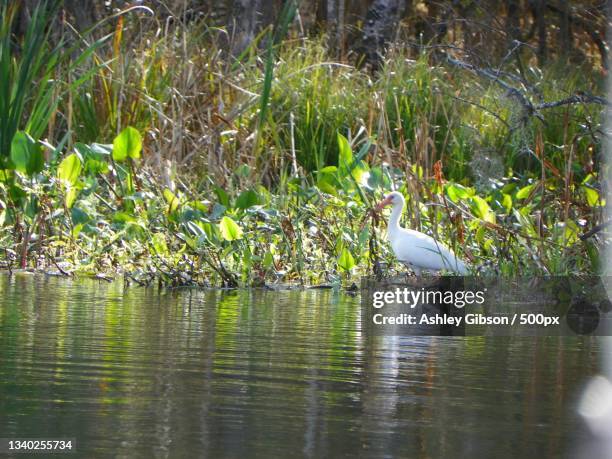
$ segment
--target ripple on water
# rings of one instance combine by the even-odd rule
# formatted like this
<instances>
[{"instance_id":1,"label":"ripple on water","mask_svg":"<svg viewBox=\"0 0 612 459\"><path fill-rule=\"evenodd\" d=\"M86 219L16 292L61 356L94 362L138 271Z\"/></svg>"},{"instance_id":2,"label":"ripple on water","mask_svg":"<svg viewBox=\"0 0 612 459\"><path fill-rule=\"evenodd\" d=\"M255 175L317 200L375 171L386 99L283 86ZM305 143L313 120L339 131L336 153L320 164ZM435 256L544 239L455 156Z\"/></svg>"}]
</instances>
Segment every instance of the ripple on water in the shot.
<instances>
[{"instance_id":1,"label":"ripple on water","mask_svg":"<svg viewBox=\"0 0 612 459\"><path fill-rule=\"evenodd\" d=\"M568 447L574 425L571 415L573 395L589 374L596 372L599 346L591 339L549 338L532 339L486 338L366 337L360 331L359 298L330 291L195 291L163 292L138 288L125 290L121 284L31 276L0 277L0 429L4 436L34 437L75 436L82 457L281 457L299 455L310 457L360 456L371 457L487 457L493 449L496 457L559 457Z\"/></svg>"}]
</instances>

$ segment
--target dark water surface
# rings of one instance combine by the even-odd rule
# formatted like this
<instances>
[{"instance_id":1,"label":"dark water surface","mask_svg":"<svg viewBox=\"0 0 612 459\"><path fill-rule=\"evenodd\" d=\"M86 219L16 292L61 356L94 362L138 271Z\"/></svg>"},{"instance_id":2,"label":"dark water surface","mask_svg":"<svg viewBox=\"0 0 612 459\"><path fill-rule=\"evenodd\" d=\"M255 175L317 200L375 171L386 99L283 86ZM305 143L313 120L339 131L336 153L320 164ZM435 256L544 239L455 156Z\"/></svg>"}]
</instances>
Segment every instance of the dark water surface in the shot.
<instances>
[{"instance_id":1,"label":"dark water surface","mask_svg":"<svg viewBox=\"0 0 612 459\"><path fill-rule=\"evenodd\" d=\"M579 389L598 368L600 348L595 338L476 338L364 337L360 331L359 297L330 291L159 291L91 281L20 275L12 278L0 277L0 437L76 437L78 454L69 457L274 458L278 457L549 458L567 457L582 434L574 412Z\"/></svg>"}]
</instances>

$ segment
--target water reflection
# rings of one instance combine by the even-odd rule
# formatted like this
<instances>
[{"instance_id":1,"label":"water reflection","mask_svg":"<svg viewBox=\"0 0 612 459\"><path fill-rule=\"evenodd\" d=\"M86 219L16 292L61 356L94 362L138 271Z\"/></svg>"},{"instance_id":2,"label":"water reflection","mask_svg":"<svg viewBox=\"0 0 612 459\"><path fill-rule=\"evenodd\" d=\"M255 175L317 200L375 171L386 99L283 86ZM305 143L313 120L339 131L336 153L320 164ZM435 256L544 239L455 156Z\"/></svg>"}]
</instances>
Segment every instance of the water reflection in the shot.
<instances>
[{"instance_id":1,"label":"water reflection","mask_svg":"<svg viewBox=\"0 0 612 459\"><path fill-rule=\"evenodd\" d=\"M0 278L0 428L3 437L76 437L81 457L158 457L335 457L342 456L427 458L493 457L557 458L569 454L573 441L582 438L572 414L577 390L598 368L599 345L591 338L469 338L371 337L360 334L359 298L329 291L285 292L243 291L166 291L123 289L122 285L20 275Z\"/></svg>"}]
</instances>

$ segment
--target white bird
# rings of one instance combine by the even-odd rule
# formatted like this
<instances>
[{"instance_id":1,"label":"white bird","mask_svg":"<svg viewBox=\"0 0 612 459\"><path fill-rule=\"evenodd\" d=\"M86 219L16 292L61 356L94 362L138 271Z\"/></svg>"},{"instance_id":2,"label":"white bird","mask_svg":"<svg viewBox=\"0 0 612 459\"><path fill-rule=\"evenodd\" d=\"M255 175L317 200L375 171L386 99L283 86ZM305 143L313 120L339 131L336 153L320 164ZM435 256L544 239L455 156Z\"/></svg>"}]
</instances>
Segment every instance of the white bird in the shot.
<instances>
[{"instance_id":1,"label":"white bird","mask_svg":"<svg viewBox=\"0 0 612 459\"><path fill-rule=\"evenodd\" d=\"M422 270L431 270L438 271L443 269L464 275L469 273L465 263L461 260L447 247L432 237L417 231L400 227L399 222L406 201L400 192L392 192L385 197L376 208L380 210L389 205L393 206L388 225L387 235L396 258L414 271L416 275L420 275Z\"/></svg>"}]
</instances>

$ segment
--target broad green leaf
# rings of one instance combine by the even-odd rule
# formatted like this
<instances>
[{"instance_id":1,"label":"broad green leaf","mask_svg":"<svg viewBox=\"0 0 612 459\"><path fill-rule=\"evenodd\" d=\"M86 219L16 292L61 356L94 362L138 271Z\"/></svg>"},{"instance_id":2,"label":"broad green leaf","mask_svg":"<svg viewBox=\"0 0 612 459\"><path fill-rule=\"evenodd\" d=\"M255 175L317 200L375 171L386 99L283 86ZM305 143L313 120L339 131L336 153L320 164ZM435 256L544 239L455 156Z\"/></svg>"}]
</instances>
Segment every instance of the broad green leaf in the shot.
<instances>
[{"instance_id":1,"label":"broad green leaf","mask_svg":"<svg viewBox=\"0 0 612 459\"><path fill-rule=\"evenodd\" d=\"M107 144L92 143L89 147L93 153L94 153L102 155L111 155L113 150L113 145Z\"/></svg>"},{"instance_id":2,"label":"broad green leaf","mask_svg":"<svg viewBox=\"0 0 612 459\"><path fill-rule=\"evenodd\" d=\"M203 229L208 239L211 243L216 244L219 240L219 231L217 226L212 224L208 222L201 222L200 225Z\"/></svg>"},{"instance_id":3,"label":"broad green leaf","mask_svg":"<svg viewBox=\"0 0 612 459\"><path fill-rule=\"evenodd\" d=\"M470 190L460 184L448 183L445 187L446 194L453 202L457 203L461 201L470 197L474 193L470 193Z\"/></svg>"},{"instance_id":4,"label":"broad green leaf","mask_svg":"<svg viewBox=\"0 0 612 459\"><path fill-rule=\"evenodd\" d=\"M95 175L96 174L106 174L110 171L108 165L106 162L90 158L86 160L85 165L85 170L87 174Z\"/></svg>"},{"instance_id":5,"label":"broad green leaf","mask_svg":"<svg viewBox=\"0 0 612 459\"><path fill-rule=\"evenodd\" d=\"M259 204L260 200L259 196L255 191L251 190L246 190L241 193L236 200L235 207L241 209L247 209L254 206Z\"/></svg>"},{"instance_id":6,"label":"broad green leaf","mask_svg":"<svg viewBox=\"0 0 612 459\"><path fill-rule=\"evenodd\" d=\"M177 209L178 208L180 203L179 198L168 188L164 188L163 193L164 198L168 204L168 213L174 213Z\"/></svg>"},{"instance_id":7,"label":"broad green leaf","mask_svg":"<svg viewBox=\"0 0 612 459\"><path fill-rule=\"evenodd\" d=\"M220 204L224 206L225 208L229 208L230 206L230 200L228 194L223 189L219 187L215 187L214 189L217 196Z\"/></svg>"},{"instance_id":8,"label":"broad green leaf","mask_svg":"<svg viewBox=\"0 0 612 459\"><path fill-rule=\"evenodd\" d=\"M219 224L219 229L223 238L228 241L232 241L234 240L241 239L243 234L242 230L237 223L228 216L224 216L221 220Z\"/></svg>"},{"instance_id":9,"label":"broad green leaf","mask_svg":"<svg viewBox=\"0 0 612 459\"><path fill-rule=\"evenodd\" d=\"M41 171L44 166L44 159L41 147L37 142L32 139L29 135L22 131L18 131L13 138L11 145L11 158L16 170L29 176Z\"/></svg>"},{"instance_id":10,"label":"broad green leaf","mask_svg":"<svg viewBox=\"0 0 612 459\"><path fill-rule=\"evenodd\" d=\"M337 183L335 177L335 175L326 173L319 173L317 179L317 186L322 192L334 195L338 192L337 187Z\"/></svg>"},{"instance_id":11,"label":"broad green leaf","mask_svg":"<svg viewBox=\"0 0 612 459\"><path fill-rule=\"evenodd\" d=\"M369 177L369 173L367 165L362 161L360 161L352 168L351 173L352 176L359 185L367 185L367 181Z\"/></svg>"},{"instance_id":12,"label":"broad green leaf","mask_svg":"<svg viewBox=\"0 0 612 459\"><path fill-rule=\"evenodd\" d=\"M208 207L205 203L201 201L194 200L189 202L189 205L194 209L198 211L206 213L209 209Z\"/></svg>"},{"instance_id":13,"label":"broad green leaf","mask_svg":"<svg viewBox=\"0 0 612 459\"><path fill-rule=\"evenodd\" d=\"M82 168L80 159L76 154L72 153L64 158L60 164L58 168L57 174L59 179L65 182L70 185L75 185L79 177Z\"/></svg>"},{"instance_id":14,"label":"broad green leaf","mask_svg":"<svg viewBox=\"0 0 612 459\"><path fill-rule=\"evenodd\" d=\"M586 186L582 186L583 191L584 190L588 205L591 207L595 207L601 205L599 192L596 190L590 187Z\"/></svg>"},{"instance_id":15,"label":"broad green leaf","mask_svg":"<svg viewBox=\"0 0 612 459\"><path fill-rule=\"evenodd\" d=\"M513 202L512 204L512 199L510 195L504 193L503 195L502 204L507 214L508 213L509 214L512 208Z\"/></svg>"},{"instance_id":16,"label":"broad green leaf","mask_svg":"<svg viewBox=\"0 0 612 459\"><path fill-rule=\"evenodd\" d=\"M71 210L71 216L73 224L85 224L91 220L91 217L83 210L77 207L73 207Z\"/></svg>"},{"instance_id":17,"label":"broad green leaf","mask_svg":"<svg viewBox=\"0 0 612 459\"><path fill-rule=\"evenodd\" d=\"M142 139L140 134L134 127L127 127L113 140L113 147L112 156L114 160L119 162L124 161L128 158L136 159L140 157L142 146Z\"/></svg>"},{"instance_id":18,"label":"broad green leaf","mask_svg":"<svg viewBox=\"0 0 612 459\"><path fill-rule=\"evenodd\" d=\"M488 222L493 223L496 221L495 214L491 209L488 203L484 199L479 196L475 195L475 196L470 197L470 207L475 216L480 218Z\"/></svg>"},{"instance_id":19,"label":"broad green leaf","mask_svg":"<svg viewBox=\"0 0 612 459\"><path fill-rule=\"evenodd\" d=\"M76 200L78 193L78 189L74 187L68 187L68 188L65 193L65 203L66 207L70 209L74 204Z\"/></svg>"},{"instance_id":20,"label":"broad green leaf","mask_svg":"<svg viewBox=\"0 0 612 459\"><path fill-rule=\"evenodd\" d=\"M501 188L502 193L511 194L517 187L517 183L515 182L509 182L511 183L507 183Z\"/></svg>"},{"instance_id":21,"label":"broad green leaf","mask_svg":"<svg viewBox=\"0 0 612 459\"><path fill-rule=\"evenodd\" d=\"M355 266L355 262L353 257L349 250L345 246L341 252L337 260L338 266L342 271L348 272Z\"/></svg>"},{"instance_id":22,"label":"broad green leaf","mask_svg":"<svg viewBox=\"0 0 612 459\"><path fill-rule=\"evenodd\" d=\"M523 199L527 198L530 194L532 190L536 185L535 184L531 184L521 188L517 193L516 196L517 199Z\"/></svg>"}]
</instances>

